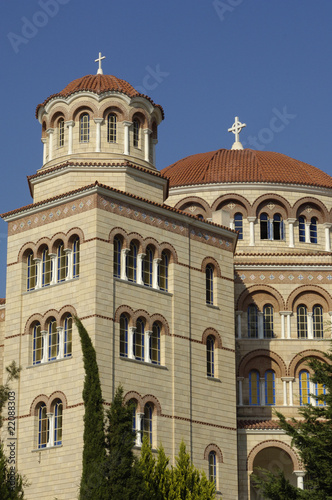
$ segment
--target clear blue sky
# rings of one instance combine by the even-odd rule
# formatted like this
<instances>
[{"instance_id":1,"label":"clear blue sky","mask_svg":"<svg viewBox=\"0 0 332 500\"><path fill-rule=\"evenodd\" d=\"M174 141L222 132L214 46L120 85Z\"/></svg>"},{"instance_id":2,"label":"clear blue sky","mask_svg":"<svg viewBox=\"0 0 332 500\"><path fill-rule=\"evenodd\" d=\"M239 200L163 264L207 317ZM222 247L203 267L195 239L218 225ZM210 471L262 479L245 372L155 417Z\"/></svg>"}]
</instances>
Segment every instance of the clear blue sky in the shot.
<instances>
[{"instance_id":1,"label":"clear blue sky","mask_svg":"<svg viewBox=\"0 0 332 500\"><path fill-rule=\"evenodd\" d=\"M331 128L331 86L332 0L310 0L120 0L2 0L0 7L2 114L0 142L2 175L0 213L31 203L26 177L41 167L42 152L40 123L34 117L35 107L50 95L61 90L73 79L96 72L97 66L94 61L100 50L107 58L103 63L104 74L113 74L124 79L162 105L165 111L165 119L159 128L159 143L157 147L157 164L160 169L187 155L232 146L233 136L226 131L233 123L236 115L247 124L241 135L242 142L255 142L252 147L283 153L316 166L332 175L332 165L330 157ZM0 222L0 296L5 296L6 223Z\"/></svg>"}]
</instances>

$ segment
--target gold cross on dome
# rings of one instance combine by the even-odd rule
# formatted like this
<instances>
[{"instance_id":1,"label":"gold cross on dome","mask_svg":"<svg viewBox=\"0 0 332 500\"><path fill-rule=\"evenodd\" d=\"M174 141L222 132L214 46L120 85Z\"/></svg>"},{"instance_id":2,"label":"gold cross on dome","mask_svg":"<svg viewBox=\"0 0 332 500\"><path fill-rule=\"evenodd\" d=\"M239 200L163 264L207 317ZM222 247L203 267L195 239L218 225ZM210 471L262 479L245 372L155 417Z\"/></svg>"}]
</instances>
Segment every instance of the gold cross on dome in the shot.
<instances>
[{"instance_id":1,"label":"gold cross on dome","mask_svg":"<svg viewBox=\"0 0 332 500\"><path fill-rule=\"evenodd\" d=\"M101 65L101 61L106 58L106 56L102 56L101 53L101 52L99 52L99 56L95 61L95 62L99 62L99 67L97 73L98 74L96 75L101 74L102 76L103 72Z\"/></svg>"}]
</instances>

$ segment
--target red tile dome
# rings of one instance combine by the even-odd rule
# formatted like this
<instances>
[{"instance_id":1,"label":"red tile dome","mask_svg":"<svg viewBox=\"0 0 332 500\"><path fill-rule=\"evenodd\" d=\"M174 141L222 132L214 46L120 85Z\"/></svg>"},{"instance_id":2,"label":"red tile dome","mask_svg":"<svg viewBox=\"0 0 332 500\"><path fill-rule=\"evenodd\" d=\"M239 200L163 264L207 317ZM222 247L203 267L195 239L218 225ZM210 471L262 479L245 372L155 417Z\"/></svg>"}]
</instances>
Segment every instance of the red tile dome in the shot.
<instances>
[{"instance_id":1,"label":"red tile dome","mask_svg":"<svg viewBox=\"0 0 332 500\"><path fill-rule=\"evenodd\" d=\"M117 91L131 97L139 96L148 99L152 104L160 109L164 118L163 108L161 106L154 103L151 98L135 90L133 86L126 81L118 78L112 75L96 74L98 75L87 75L72 81L61 91L48 97L43 103L38 105L36 109L36 118L38 115L39 108L46 105L51 99L58 97L67 97L75 93L86 91L92 92L98 95L110 91Z\"/></svg>"},{"instance_id":2,"label":"red tile dome","mask_svg":"<svg viewBox=\"0 0 332 500\"><path fill-rule=\"evenodd\" d=\"M168 178L170 188L174 187L205 184L228 183L251 183L294 184L332 188L332 177L317 168L279 153L251 150L252 149L234 150L220 149L215 151L192 155L178 161L162 170L161 173Z\"/></svg>"}]
</instances>

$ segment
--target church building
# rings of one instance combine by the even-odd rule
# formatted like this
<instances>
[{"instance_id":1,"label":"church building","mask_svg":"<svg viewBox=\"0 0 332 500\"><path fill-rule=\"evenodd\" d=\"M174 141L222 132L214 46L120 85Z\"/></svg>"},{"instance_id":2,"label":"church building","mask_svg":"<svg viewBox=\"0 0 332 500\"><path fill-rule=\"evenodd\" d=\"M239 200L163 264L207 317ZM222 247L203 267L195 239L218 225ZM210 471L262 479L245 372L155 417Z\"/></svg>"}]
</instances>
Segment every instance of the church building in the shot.
<instances>
[{"instance_id":1,"label":"church building","mask_svg":"<svg viewBox=\"0 0 332 500\"><path fill-rule=\"evenodd\" d=\"M155 152L158 140L158 127L164 118L164 109L120 78L102 73L100 53L98 74L78 78L37 106L36 117L42 126L43 162L28 178L33 203L1 215L8 224L7 281L6 298L0 301L0 356L2 382L6 379L5 369L14 359L22 368L19 380L11 384L15 407L15 427L8 436L9 420L5 422L1 438L14 440L16 469L27 477L30 485L26 490L26 499L73 500L78 497L82 464L84 406L82 396L84 369L79 336L73 321L75 314L81 319L95 346L105 406L110 404L119 383L123 386L126 401L134 402L133 423L138 454L145 434L155 450L161 442L173 465L183 438L193 461L216 484L217 498L247 500L260 498L249 481L255 467L282 468L292 483L304 488L305 471L287 436L281 431L273 413L276 408L288 417L297 416L297 408L310 402L309 393L321 393L325 388L311 384L307 356L323 359L331 338L332 295L331 279L332 178L319 169L279 153L243 149L238 135L243 127L237 117L230 131L236 135L233 147L186 157L159 172Z\"/></svg>"}]
</instances>

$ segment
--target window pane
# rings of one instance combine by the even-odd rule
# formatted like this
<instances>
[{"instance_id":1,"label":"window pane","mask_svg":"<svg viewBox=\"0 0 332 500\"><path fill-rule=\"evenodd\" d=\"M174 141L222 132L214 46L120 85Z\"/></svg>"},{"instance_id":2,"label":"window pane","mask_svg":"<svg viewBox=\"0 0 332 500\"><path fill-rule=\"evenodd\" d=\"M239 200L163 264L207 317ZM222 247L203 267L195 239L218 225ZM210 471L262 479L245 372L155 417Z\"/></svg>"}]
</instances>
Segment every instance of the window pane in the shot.
<instances>
[{"instance_id":1,"label":"window pane","mask_svg":"<svg viewBox=\"0 0 332 500\"><path fill-rule=\"evenodd\" d=\"M297 309L297 320L298 338L307 338L308 333L307 330L307 310L306 306L302 305L299 305Z\"/></svg>"},{"instance_id":2,"label":"window pane","mask_svg":"<svg viewBox=\"0 0 332 500\"><path fill-rule=\"evenodd\" d=\"M208 264L206 267L206 303L209 304L213 304L213 277L214 269L212 265Z\"/></svg>"},{"instance_id":3,"label":"window pane","mask_svg":"<svg viewBox=\"0 0 332 500\"><path fill-rule=\"evenodd\" d=\"M79 238L76 238L73 245L73 278L75 278L79 276L79 269L80 251L80 247Z\"/></svg>"},{"instance_id":4,"label":"window pane","mask_svg":"<svg viewBox=\"0 0 332 500\"><path fill-rule=\"evenodd\" d=\"M152 405L149 403L145 405L144 410L143 434L143 436L147 436L149 444L152 445L152 416L153 410Z\"/></svg>"},{"instance_id":5,"label":"window pane","mask_svg":"<svg viewBox=\"0 0 332 500\"><path fill-rule=\"evenodd\" d=\"M122 315L121 314L120 321L120 356L127 357L128 355L128 320L126 316Z\"/></svg>"},{"instance_id":6,"label":"window pane","mask_svg":"<svg viewBox=\"0 0 332 500\"><path fill-rule=\"evenodd\" d=\"M35 289L37 276L37 267L35 262L34 261L34 256L32 252L28 255L27 262L27 291Z\"/></svg>"},{"instance_id":7,"label":"window pane","mask_svg":"<svg viewBox=\"0 0 332 500\"><path fill-rule=\"evenodd\" d=\"M134 351L135 359L144 361L144 324L142 320L138 319L136 323L136 330L134 334Z\"/></svg>"},{"instance_id":8,"label":"window pane","mask_svg":"<svg viewBox=\"0 0 332 500\"><path fill-rule=\"evenodd\" d=\"M152 278L153 258L153 252L151 248L152 247L147 247L146 252L146 254L143 260L142 272L143 276L142 277L144 285L147 286L152 287Z\"/></svg>"},{"instance_id":9,"label":"window pane","mask_svg":"<svg viewBox=\"0 0 332 500\"><path fill-rule=\"evenodd\" d=\"M323 338L323 311L321 306L317 305L313 307L313 329L314 337L317 338Z\"/></svg>"},{"instance_id":10,"label":"window pane","mask_svg":"<svg viewBox=\"0 0 332 500\"><path fill-rule=\"evenodd\" d=\"M299 377L300 400L300 405L310 404L310 400L309 393L310 395L309 380L309 374L308 372L304 370L300 372Z\"/></svg>"},{"instance_id":11,"label":"window pane","mask_svg":"<svg viewBox=\"0 0 332 500\"><path fill-rule=\"evenodd\" d=\"M161 290L168 291L168 270L169 258L166 252L164 251L163 250L161 257L161 261L158 268L159 274L159 286Z\"/></svg>"},{"instance_id":12,"label":"window pane","mask_svg":"<svg viewBox=\"0 0 332 500\"><path fill-rule=\"evenodd\" d=\"M113 143L117 142L116 141L116 128L117 118L115 114L112 113L108 115L108 131L107 135L108 139L108 142Z\"/></svg>"},{"instance_id":13,"label":"window pane","mask_svg":"<svg viewBox=\"0 0 332 500\"><path fill-rule=\"evenodd\" d=\"M265 404L268 405L274 405L275 403L275 375L273 371L272 370L268 370L265 374Z\"/></svg>"},{"instance_id":14,"label":"window pane","mask_svg":"<svg viewBox=\"0 0 332 500\"><path fill-rule=\"evenodd\" d=\"M249 373L249 404L252 405L260 405L259 380L259 373L254 370Z\"/></svg>"},{"instance_id":15,"label":"window pane","mask_svg":"<svg viewBox=\"0 0 332 500\"><path fill-rule=\"evenodd\" d=\"M273 218L273 239L276 240L280 240L282 239L281 234L281 229L282 219L280 215L279 214L275 214Z\"/></svg>"},{"instance_id":16,"label":"window pane","mask_svg":"<svg viewBox=\"0 0 332 500\"><path fill-rule=\"evenodd\" d=\"M317 220L314 216L312 219L311 217L310 230L310 242L313 243L317 243Z\"/></svg>"},{"instance_id":17,"label":"window pane","mask_svg":"<svg viewBox=\"0 0 332 500\"><path fill-rule=\"evenodd\" d=\"M207 365L207 376L214 377L214 338L210 335L207 339L206 347Z\"/></svg>"},{"instance_id":18,"label":"window pane","mask_svg":"<svg viewBox=\"0 0 332 500\"><path fill-rule=\"evenodd\" d=\"M153 327L152 334L150 338L150 356L152 363L160 365L160 326L154 322Z\"/></svg>"},{"instance_id":19,"label":"window pane","mask_svg":"<svg viewBox=\"0 0 332 500\"><path fill-rule=\"evenodd\" d=\"M55 406L54 411L54 445L61 445L62 443L62 421L63 415L62 417L63 410L63 406L61 401L58 401Z\"/></svg>"},{"instance_id":20,"label":"window pane","mask_svg":"<svg viewBox=\"0 0 332 500\"><path fill-rule=\"evenodd\" d=\"M43 354L43 341L41 332L41 328L40 324L38 324L34 326L33 331L33 364L37 364L41 362Z\"/></svg>"},{"instance_id":21,"label":"window pane","mask_svg":"<svg viewBox=\"0 0 332 500\"><path fill-rule=\"evenodd\" d=\"M131 242L130 246L130 250L126 258L126 271L128 280L131 281L136 282L137 262L137 245Z\"/></svg>"},{"instance_id":22,"label":"window pane","mask_svg":"<svg viewBox=\"0 0 332 500\"><path fill-rule=\"evenodd\" d=\"M138 120L135 119L133 122L133 143L134 147L138 147L139 145L139 124Z\"/></svg>"},{"instance_id":23,"label":"window pane","mask_svg":"<svg viewBox=\"0 0 332 500\"><path fill-rule=\"evenodd\" d=\"M272 338L273 336L273 306L269 304L263 307L263 312L264 332L264 337L267 338Z\"/></svg>"},{"instance_id":24,"label":"window pane","mask_svg":"<svg viewBox=\"0 0 332 500\"><path fill-rule=\"evenodd\" d=\"M80 120L80 142L89 142L89 115L87 114L82 114Z\"/></svg>"},{"instance_id":25,"label":"window pane","mask_svg":"<svg viewBox=\"0 0 332 500\"><path fill-rule=\"evenodd\" d=\"M216 453L212 451L212 452L209 453L208 462L209 460L209 480L215 484L216 486Z\"/></svg>"},{"instance_id":26,"label":"window pane","mask_svg":"<svg viewBox=\"0 0 332 500\"><path fill-rule=\"evenodd\" d=\"M267 214L263 213L260 217L260 231L261 239L268 239L268 219Z\"/></svg>"},{"instance_id":27,"label":"window pane","mask_svg":"<svg viewBox=\"0 0 332 500\"><path fill-rule=\"evenodd\" d=\"M64 356L67 357L71 356L72 352L72 318L70 314L65 320L64 327Z\"/></svg>"},{"instance_id":28,"label":"window pane","mask_svg":"<svg viewBox=\"0 0 332 500\"><path fill-rule=\"evenodd\" d=\"M39 426L38 433L38 448L41 448L46 447L48 440L48 420L46 412L46 405L42 404L39 409L38 415L39 423L38 421Z\"/></svg>"},{"instance_id":29,"label":"window pane","mask_svg":"<svg viewBox=\"0 0 332 500\"><path fill-rule=\"evenodd\" d=\"M301 242L305 242L305 218L302 216L300 216L299 219L299 241Z\"/></svg>"},{"instance_id":30,"label":"window pane","mask_svg":"<svg viewBox=\"0 0 332 500\"><path fill-rule=\"evenodd\" d=\"M257 306L253 305L249 305L248 308L247 312L248 318L248 337L251 338L257 338L258 336L258 331L257 310Z\"/></svg>"},{"instance_id":31,"label":"window pane","mask_svg":"<svg viewBox=\"0 0 332 500\"><path fill-rule=\"evenodd\" d=\"M238 239L241 240L243 239L243 217L241 213L236 213L234 217L234 224L235 230L239 232L239 234Z\"/></svg>"},{"instance_id":32,"label":"window pane","mask_svg":"<svg viewBox=\"0 0 332 500\"><path fill-rule=\"evenodd\" d=\"M51 280L51 259L49 255L48 250L44 249L42 256L42 286L47 286L50 284Z\"/></svg>"},{"instance_id":33,"label":"window pane","mask_svg":"<svg viewBox=\"0 0 332 500\"><path fill-rule=\"evenodd\" d=\"M120 278L121 274L121 254L122 244L119 238L115 236L113 245L114 243L113 270L114 276Z\"/></svg>"},{"instance_id":34,"label":"window pane","mask_svg":"<svg viewBox=\"0 0 332 500\"><path fill-rule=\"evenodd\" d=\"M57 357L59 350L58 336L57 327L55 319L52 319L49 324L48 331L49 329L49 355L48 359L53 361Z\"/></svg>"},{"instance_id":35,"label":"window pane","mask_svg":"<svg viewBox=\"0 0 332 500\"><path fill-rule=\"evenodd\" d=\"M58 265L58 272L57 281L60 282L65 280L67 273L67 259L66 255L64 251L64 244L60 243L58 247L57 253Z\"/></svg>"},{"instance_id":36,"label":"window pane","mask_svg":"<svg viewBox=\"0 0 332 500\"><path fill-rule=\"evenodd\" d=\"M59 147L63 147L64 145L64 128L65 130L64 123L64 119L60 119L59 121L58 128L59 136L58 145Z\"/></svg>"}]
</instances>

